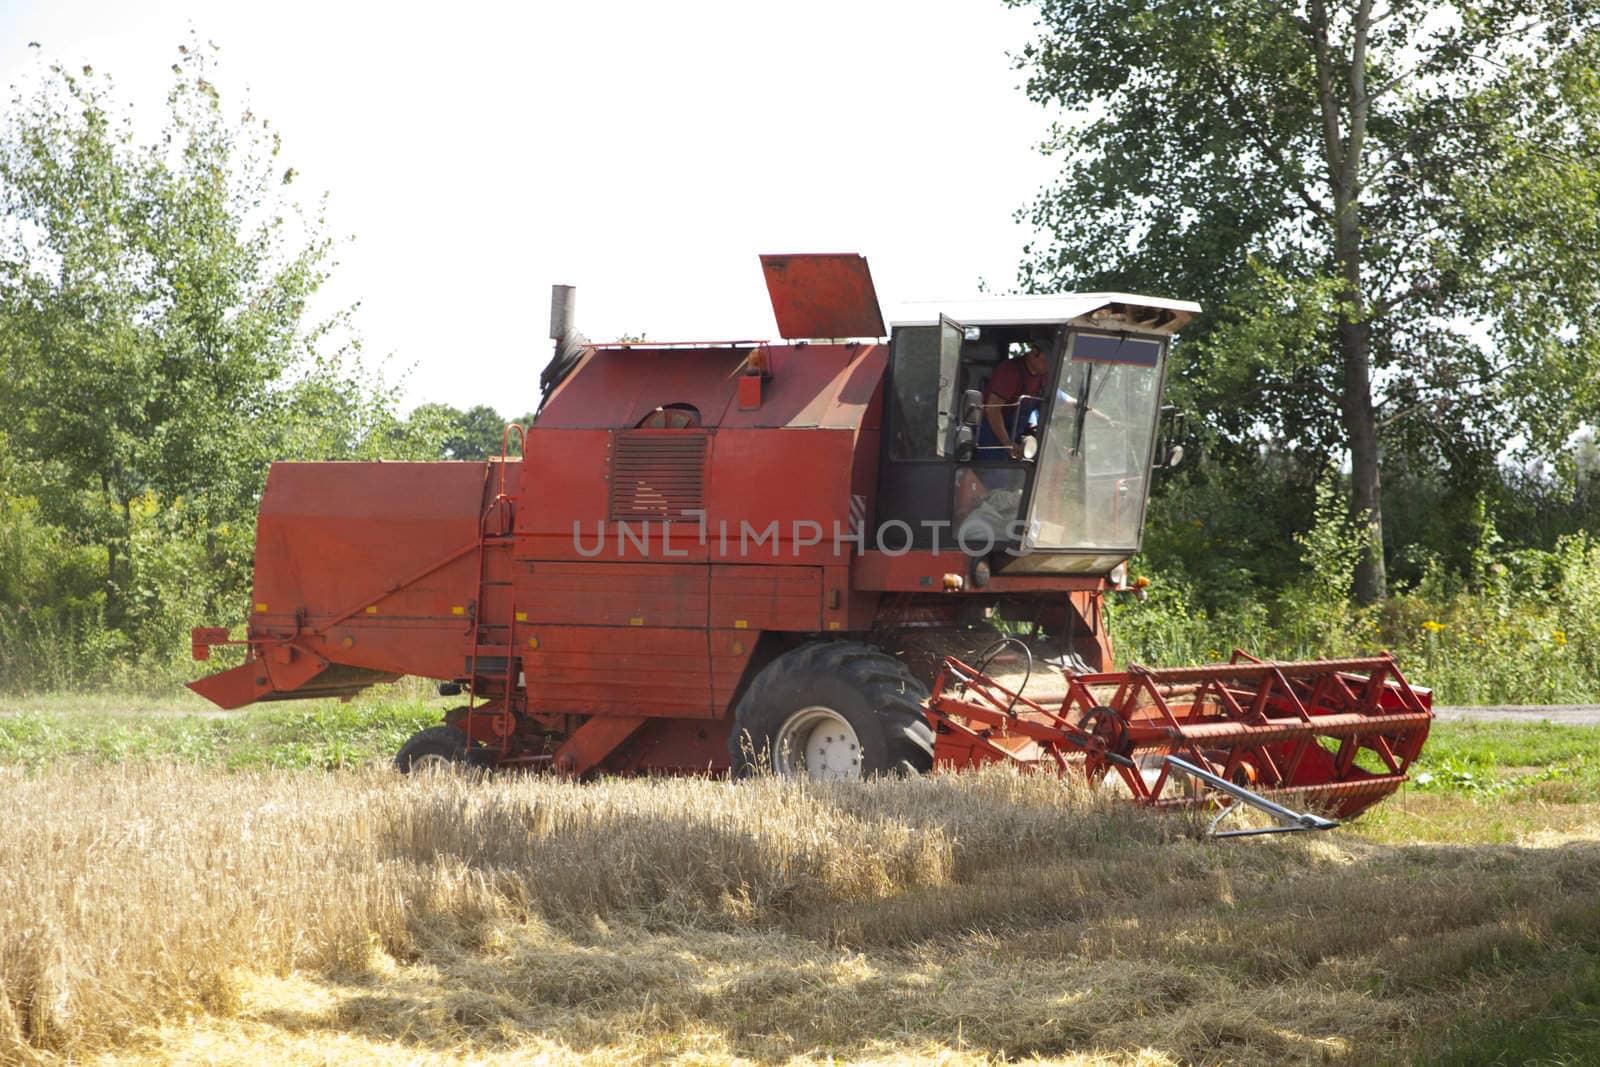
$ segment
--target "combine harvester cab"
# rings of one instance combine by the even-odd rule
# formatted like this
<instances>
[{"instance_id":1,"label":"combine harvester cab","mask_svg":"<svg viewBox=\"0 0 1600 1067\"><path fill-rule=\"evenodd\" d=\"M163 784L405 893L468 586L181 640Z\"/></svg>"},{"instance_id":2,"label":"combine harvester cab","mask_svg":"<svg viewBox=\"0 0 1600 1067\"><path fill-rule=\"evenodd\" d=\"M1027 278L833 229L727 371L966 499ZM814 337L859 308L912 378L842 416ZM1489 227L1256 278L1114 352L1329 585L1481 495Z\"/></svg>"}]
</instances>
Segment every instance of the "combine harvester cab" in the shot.
<instances>
[{"instance_id":1,"label":"combine harvester cab","mask_svg":"<svg viewBox=\"0 0 1600 1067\"><path fill-rule=\"evenodd\" d=\"M590 343L573 329L573 291L556 287L543 403L517 463L275 464L262 501L245 663L192 686L226 709L264 700L347 695L406 673L434 678L466 701L401 749L399 768L440 761L585 773L775 772L823 778L922 772L1001 759L1104 779L1109 767L1137 801L1184 804L1209 791L1285 790L1347 816L1399 785L1427 730L1427 693L1408 686L1387 658L1320 664L1233 664L1113 673L1104 598L1131 592L1126 561L1139 550L1152 477L1180 455L1163 437L1162 389L1172 336L1200 310L1194 303L1122 294L1065 294L909 305L885 325L865 259L850 254L761 257L781 342ZM193 652L203 660L228 631L196 629Z\"/></svg>"}]
</instances>

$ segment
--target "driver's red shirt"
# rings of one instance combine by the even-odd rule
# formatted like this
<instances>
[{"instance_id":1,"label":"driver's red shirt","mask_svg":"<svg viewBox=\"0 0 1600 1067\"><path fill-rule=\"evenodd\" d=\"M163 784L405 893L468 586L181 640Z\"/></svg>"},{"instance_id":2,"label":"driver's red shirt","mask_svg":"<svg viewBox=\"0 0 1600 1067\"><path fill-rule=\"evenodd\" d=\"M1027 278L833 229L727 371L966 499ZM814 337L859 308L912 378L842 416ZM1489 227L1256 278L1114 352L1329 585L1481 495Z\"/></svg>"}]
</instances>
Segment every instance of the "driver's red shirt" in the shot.
<instances>
[{"instance_id":1,"label":"driver's red shirt","mask_svg":"<svg viewBox=\"0 0 1600 1067\"><path fill-rule=\"evenodd\" d=\"M1046 373L1031 374L1025 369L1026 357L1010 359L1002 363L993 371L988 384L988 397L1008 404L1016 402L1020 396L1041 397L1046 387Z\"/></svg>"}]
</instances>

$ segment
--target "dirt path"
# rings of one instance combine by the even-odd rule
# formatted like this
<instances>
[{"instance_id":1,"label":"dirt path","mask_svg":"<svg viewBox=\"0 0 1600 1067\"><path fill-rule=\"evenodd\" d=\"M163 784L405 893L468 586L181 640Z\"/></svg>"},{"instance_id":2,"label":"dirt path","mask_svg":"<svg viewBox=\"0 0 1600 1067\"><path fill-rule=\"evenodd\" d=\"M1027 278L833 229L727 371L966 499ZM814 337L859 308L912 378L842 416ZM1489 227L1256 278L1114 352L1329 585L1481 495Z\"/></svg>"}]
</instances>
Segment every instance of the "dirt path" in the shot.
<instances>
[{"instance_id":1,"label":"dirt path","mask_svg":"<svg viewBox=\"0 0 1600 1067\"><path fill-rule=\"evenodd\" d=\"M1515 721L1536 722L1545 721L1565 725L1600 725L1600 704L1546 705L1523 706L1501 705L1479 706L1438 706L1433 709L1440 720L1477 721Z\"/></svg>"}]
</instances>

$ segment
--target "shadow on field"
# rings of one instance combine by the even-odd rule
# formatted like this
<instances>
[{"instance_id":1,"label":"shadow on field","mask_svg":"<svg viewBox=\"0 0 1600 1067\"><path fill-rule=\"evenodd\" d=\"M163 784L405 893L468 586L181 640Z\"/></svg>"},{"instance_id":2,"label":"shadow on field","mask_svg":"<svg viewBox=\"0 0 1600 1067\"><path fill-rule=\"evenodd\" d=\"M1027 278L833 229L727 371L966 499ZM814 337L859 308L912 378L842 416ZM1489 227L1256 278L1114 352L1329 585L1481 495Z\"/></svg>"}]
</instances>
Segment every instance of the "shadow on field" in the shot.
<instances>
[{"instance_id":1,"label":"shadow on field","mask_svg":"<svg viewBox=\"0 0 1600 1067\"><path fill-rule=\"evenodd\" d=\"M644 814L610 807L601 821L543 822L520 842L483 832L457 857L514 907L465 923L460 915L413 914L413 963L333 980L338 1007L313 1013L267 1012L256 1018L290 1030L328 1030L421 1048L509 1049L535 1036L584 1054L666 1055L685 1049L771 1061L806 1055L914 1057L950 1049L993 1060L1134 1052L1179 1062L1394 1062L1433 1042L1435 1051L1487 1041L1478 1023L1486 1001L1501 1019L1534 1018L1561 993L1565 974L1600 963L1600 846L1386 845L1351 835L1208 843L1177 836L1174 821L1101 804L1070 812L1025 795L1015 805L922 806L913 787L891 799L850 794L808 798L809 835L778 832L796 812L770 811L765 827L711 813ZM418 840L394 841L396 860L417 859Z\"/></svg>"}]
</instances>

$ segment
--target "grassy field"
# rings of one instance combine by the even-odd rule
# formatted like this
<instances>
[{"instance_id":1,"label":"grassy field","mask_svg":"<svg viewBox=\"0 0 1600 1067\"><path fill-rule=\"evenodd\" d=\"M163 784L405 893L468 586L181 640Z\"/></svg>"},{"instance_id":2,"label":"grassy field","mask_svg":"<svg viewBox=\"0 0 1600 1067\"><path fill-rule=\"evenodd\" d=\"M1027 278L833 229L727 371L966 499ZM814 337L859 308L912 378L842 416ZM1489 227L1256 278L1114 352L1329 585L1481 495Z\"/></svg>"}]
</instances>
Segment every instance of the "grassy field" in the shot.
<instances>
[{"instance_id":1,"label":"grassy field","mask_svg":"<svg viewBox=\"0 0 1600 1067\"><path fill-rule=\"evenodd\" d=\"M65 761L104 763L163 761L226 769L342 769L389 761L406 738L420 728L442 721L443 710L462 701L435 697L420 684L390 686L383 693L349 702L313 701L256 705L241 713L218 713L214 706L186 692L160 706L103 693L75 701L63 696L13 698L9 707L0 700L0 763L39 768Z\"/></svg>"},{"instance_id":2,"label":"grassy field","mask_svg":"<svg viewBox=\"0 0 1600 1067\"><path fill-rule=\"evenodd\" d=\"M408 730L438 715L434 703L412 696L347 705L266 708L223 720L34 708L0 719L0 1009L0 1062L385 1063L660 1062L1593 1063L1600 1053L1600 730L1493 724L1439 724L1416 785L1353 825L1326 835L1213 843L1195 839L1183 818L1138 812L1051 780L1002 773L825 787L775 782L617 781L580 786L544 779L399 779L378 767Z\"/></svg>"}]
</instances>

